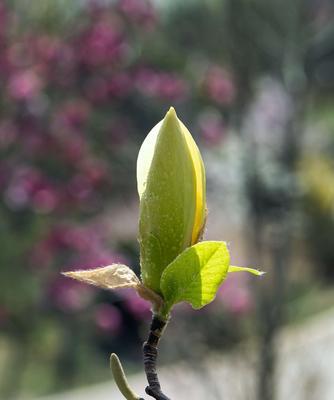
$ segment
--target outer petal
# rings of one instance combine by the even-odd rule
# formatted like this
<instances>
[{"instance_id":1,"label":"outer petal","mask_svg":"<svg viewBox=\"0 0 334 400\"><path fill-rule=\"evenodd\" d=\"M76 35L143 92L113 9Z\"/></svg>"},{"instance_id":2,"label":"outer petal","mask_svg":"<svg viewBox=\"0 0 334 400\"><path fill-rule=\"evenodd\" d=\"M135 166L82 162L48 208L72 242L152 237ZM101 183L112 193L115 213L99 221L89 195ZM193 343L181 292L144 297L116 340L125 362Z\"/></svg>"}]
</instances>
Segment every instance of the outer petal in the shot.
<instances>
[{"instance_id":1,"label":"outer petal","mask_svg":"<svg viewBox=\"0 0 334 400\"><path fill-rule=\"evenodd\" d=\"M181 127L181 131L186 141L193 162L195 174L196 194L196 209L191 244L193 244L197 242L202 231L206 216L206 184L204 164L199 150L191 134L182 121L178 120ZM159 132L163 122L161 120L149 133L146 137L140 148L137 160L137 185L138 193L140 198L145 190L147 179L153 158L155 148ZM171 108L170 112L174 112L174 108Z\"/></svg>"},{"instance_id":2,"label":"outer petal","mask_svg":"<svg viewBox=\"0 0 334 400\"><path fill-rule=\"evenodd\" d=\"M144 191L145 191L147 179L153 158L157 139L163 121L160 121L148 134L145 139L140 148L137 160L137 188L140 199Z\"/></svg>"},{"instance_id":3,"label":"outer petal","mask_svg":"<svg viewBox=\"0 0 334 400\"><path fill-rule=\"evenodd\" d=\"M196 194L196 207L195 216L192 234L192 239L191 244L195 244L199 239L204 227L206 216L206 184L204 164L199 150L192 136L184 124L180 121L179 121L191 155L194 167L195 172Z\"/></svg>"}]
</instances>

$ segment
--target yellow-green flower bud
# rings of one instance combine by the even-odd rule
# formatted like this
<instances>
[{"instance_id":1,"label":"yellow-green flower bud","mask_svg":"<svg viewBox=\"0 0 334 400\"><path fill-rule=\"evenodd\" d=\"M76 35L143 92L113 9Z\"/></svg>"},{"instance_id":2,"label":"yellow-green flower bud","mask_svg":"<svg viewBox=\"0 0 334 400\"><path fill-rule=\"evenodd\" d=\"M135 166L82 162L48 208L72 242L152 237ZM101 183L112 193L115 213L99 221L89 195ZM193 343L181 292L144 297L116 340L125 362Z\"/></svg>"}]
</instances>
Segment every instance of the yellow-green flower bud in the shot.
<instances>
[{"instance_id":1,"label":"yellow-green flower bud","mask_svg":"<svg viewBox=\"0 0 334 400\"><path fill-rule=\"evenodd\" d=\"M188 130L177 117L174 108L170 108L164 119L151 130L144 141L139 152L137 163L137 179L140 204L139 236L141 259L141 269L143 284L160 294L160 280L163 270L186 248L196 243L199 239L204 228L206 213L205 174L203 162L197 146Z\"/></svg>"}]
</instances>

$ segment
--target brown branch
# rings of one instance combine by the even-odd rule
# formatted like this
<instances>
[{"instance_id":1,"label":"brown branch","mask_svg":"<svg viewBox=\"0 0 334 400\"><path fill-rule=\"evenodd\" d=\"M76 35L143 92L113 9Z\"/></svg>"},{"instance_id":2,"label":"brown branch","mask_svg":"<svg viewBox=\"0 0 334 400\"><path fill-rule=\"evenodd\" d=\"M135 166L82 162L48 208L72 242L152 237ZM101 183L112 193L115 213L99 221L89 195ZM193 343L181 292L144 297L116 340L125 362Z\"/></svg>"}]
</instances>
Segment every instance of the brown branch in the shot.
<instances>
[{"instance_id":1,"label":"brown branch","mask_svg":"<svg viewBox=\"0 0 334 400\"><path fill-rule=\"evenodd\" d=\"M144 363L145 371L147 379L149 386L147 386L145 390L147 394L153 397L157 400L171 400L161 391L161 387L156 369L156 365L158 352L158 345L159 341L167 322L154 315L152 319L148 340L144 343L143 347Z\"/></svg>"}]
</instances>

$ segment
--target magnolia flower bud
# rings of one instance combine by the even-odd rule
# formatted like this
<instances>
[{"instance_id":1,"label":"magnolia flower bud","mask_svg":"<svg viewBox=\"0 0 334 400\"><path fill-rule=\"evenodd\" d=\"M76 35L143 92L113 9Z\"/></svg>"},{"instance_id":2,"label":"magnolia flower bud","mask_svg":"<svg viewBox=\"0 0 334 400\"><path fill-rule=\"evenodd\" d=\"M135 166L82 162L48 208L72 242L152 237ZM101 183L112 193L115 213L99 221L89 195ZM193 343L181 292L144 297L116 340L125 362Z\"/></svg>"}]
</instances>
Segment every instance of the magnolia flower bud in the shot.
<instances>
[{"instance_id":1,"label":"magnolia flower bud","mask_svg":"<svg viewBox=\"0 0 334 400\"><path fill-rule=\"evenodd\" d=\"M174 108L170 108L164 119L151 130L145 139L139 152L137 163L137 180L140 203L139 238L141 258L141 269L143 284L160 294L160 280L163 270L186 248L198 242L205 225L206 210L205 177L204 165L199 150L190 133L184 125L177 117Z\"/></svg>"}]
</instances>

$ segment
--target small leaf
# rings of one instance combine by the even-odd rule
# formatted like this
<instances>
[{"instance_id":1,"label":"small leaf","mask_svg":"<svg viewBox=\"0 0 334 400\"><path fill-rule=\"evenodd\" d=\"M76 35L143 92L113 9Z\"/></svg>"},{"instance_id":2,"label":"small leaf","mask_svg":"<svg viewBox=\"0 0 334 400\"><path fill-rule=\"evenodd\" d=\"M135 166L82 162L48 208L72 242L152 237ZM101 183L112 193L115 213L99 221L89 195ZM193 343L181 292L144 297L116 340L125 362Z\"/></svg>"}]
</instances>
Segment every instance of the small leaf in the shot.
<instances>
[{"instance_id":1,"label":"small leaf","mask_svg":"<svg viewBox=\"0 0 334 400\"><path fill-rule=\"evenodd\" d=\"M115 381L120 391L127 400L143 400L133 391L128 382L121 363L117 355L113 353L112 352L110 359L110 364Z\"/></svg>"},{"instance_id":2,"label":"small leaf","mask_svg":"<svg viewBox=\"0 0 334 400\"><path fill-rule=\"evenodd\" d=\"M130 268L125 265L119 264L113 264L108 266L97 268L85 270L72 271L63 273L65 276L90 284L106 289L129 288L135 288L141 284L138 278L135 274Z\"/></svg>"},{"instance_id":3,"label":"small leaf","mask_svg":"<svg viewBox=\"0 0 334 400\"><path fill-rule=\"evenodd\" d=\"M196 310L209 303L215 298L218 288L225 278L228 270L230 258L228 250L225 242L211 241L199 243L187 249L172 262L168 266L163 272L161 280L161 289L166 303L164 312L168 313L171 307L175 304L182 301L189 302Z\"/></svg>"},{"instance_id":4,"label":"small leaf","mask_svg":"<svg viewBox=\"0 0 334 400\"><path fill-rule=\"evenodd\" d=\"M248 272L257 276L261 276L265 274L265 273L266 272L255 269L247 267L231 266L229 266L228 273L235 272Z\"/></svg>"}]
</instances>

